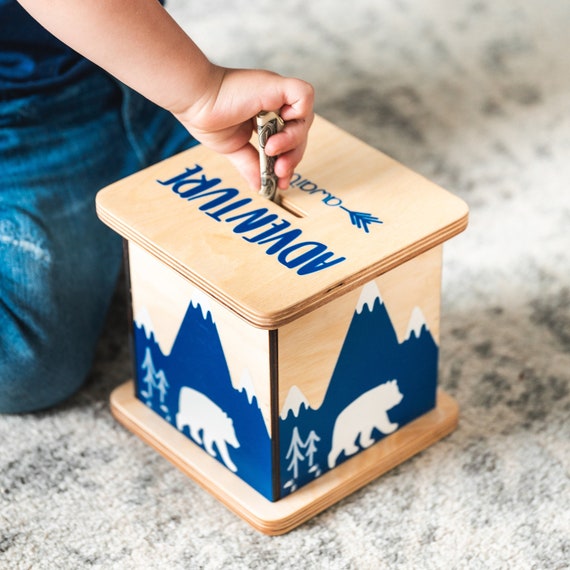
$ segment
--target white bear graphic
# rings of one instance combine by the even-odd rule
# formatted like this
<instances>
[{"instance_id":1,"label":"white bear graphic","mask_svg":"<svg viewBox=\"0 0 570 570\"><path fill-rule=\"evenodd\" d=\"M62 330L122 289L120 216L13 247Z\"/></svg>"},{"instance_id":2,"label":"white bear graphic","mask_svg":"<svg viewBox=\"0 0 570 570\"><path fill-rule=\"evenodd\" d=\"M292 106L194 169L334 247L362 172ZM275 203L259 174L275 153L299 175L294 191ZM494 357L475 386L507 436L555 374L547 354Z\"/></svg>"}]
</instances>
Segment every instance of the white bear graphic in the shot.
<instances>
[{"instance_id":1,"label":"white bear graphic","mask_svg":"<svg viewBox=\"0 0 570 570\"><path fill-rule=\"evenodd\" d=\"M179 396L179 411L176 416L176 425L179 431L183 430L184 426L188 426L192 439L204 447L211 456L216 457L216 453L213 447L215 442L223 462L231 471L236 472L237 468L229 456L227 443L235 448L241 447L235 433L232 419L228 417L226 413L211 400L203 394L189 387L182 387ZM202 429L202 438L199 434Z\"/></svg>"},{"instance_id":2,"label":"white bear graphic","mask_svg":"<svg viewBox=\"0 0 570 570\"><path fill-rule=\"evenodd\" d=\"M333 431L332 448L328 456L328 466L332 469L343 450L346 456L352 455L358 452L359 448L355 443L358 437L362 448L366 448L373 444L372 433L375 427L384 434L390 434L398 428L398 424L390 422L387 411L401 402L403 397L398 388L397 380L393 379L369 390L360 396L343 409L336 419Z\"/></svg>"}]
</instances>

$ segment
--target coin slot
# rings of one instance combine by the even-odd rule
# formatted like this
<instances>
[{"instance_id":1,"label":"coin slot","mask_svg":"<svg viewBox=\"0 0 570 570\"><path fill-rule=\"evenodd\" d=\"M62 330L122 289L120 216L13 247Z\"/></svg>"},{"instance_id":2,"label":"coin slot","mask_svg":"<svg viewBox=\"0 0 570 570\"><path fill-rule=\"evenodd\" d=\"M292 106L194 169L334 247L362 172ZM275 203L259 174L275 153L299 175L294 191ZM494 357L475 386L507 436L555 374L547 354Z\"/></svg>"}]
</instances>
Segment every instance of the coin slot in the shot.
<instances>
[{"instance_id":1,"label":"coin slot","mask_svg":"<svg viewBox=\"0 0 570 570\"><path fill-rule=\"evenodd\" d=\"M296 206L286 199L285 200L282 196L278 204L285 210L293 215L298 218L303 218L307 217L307 213Z\"/></svg>"}]
</instances>

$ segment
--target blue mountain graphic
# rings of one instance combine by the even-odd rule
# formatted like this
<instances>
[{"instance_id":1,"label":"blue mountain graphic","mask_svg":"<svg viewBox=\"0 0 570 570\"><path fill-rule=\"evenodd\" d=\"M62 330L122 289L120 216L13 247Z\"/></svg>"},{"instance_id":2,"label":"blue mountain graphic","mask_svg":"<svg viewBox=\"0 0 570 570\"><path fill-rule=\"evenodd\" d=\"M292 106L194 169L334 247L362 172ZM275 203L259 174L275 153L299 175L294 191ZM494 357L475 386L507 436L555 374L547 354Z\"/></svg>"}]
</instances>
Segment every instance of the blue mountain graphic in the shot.
<instances>
[{"instance_id":1,"label":"blue mountain graphic","mask_svg":"<svg viewBox=\"0 0 570 570\"><path fill-rule=\"evenodd\" d=\"M360 313L355 311L321 407L316 410L302 406L297 417L291 412L279 424L281 497L309 482L329 469L327 459L331 450L335 422L342 411L363 394L392 379L397 379L398 388L403 395L402 402L387 411L389 420L402 426L435 407L438 349L428 328L423 327L418 337L412 334L405 342L399 342L385 305L377 298L371 311L366 303ZM236 437L240 444L238 448L228 447L231 459L237 468L237 475L268 499L273 501L272 480L271 442L256 398L249 404L246 392L239 392L233 387L216 326L209 313L204 318L201 308L190 303L169 356L163 354L153 334L148 339L142 326L134 326L137 396L167 421L176 426L180 389L184 386L194 389L212 401L232 419ZM162 394L155 386L150 395L148 380L149 372L154 378L160 370L167 382ZM375 428L371 436L376 442L386 436ZM342 452L335 461L338 465L349 458ZM191 439L188 428L184 426L183 433ZM290 449L292 439L300 449ZM292 481L293 471L298 476ZM297 437L292 437L296 427Z\"/></svg>"},{"instance_id":2,"label":"blue mountain graphic","mask_svg":"<svg viewBox=\"0 0 570 570\"><path fill-rule=\"evenodd\" d=\"M237 391L231 384L231 379L216 326L209 312L205 319L199 306L195 307L190 304L181 325L170 354L164 356L152 333L148 339L142 326L134 325L134 339L137 368L136 373L137 397L176 427L175 417L178 412L180 387L186 386L200 392L218 406L232 419L236 437L240 444L238 448L228 447L230 456L237 469L237 475L267 498L272 500L271 456L271 443L256 397L249 403L246 393ZM145 380L147 370L142 368L147 350L149 349L155 371L162 370L170 386L161 403L159 391L154 390L152 398L144 397L148 392L148 385ZM183 433L191 438L188 429L184 428Z\"/></svg>"},{"instance_id":3,"label":"blue mountain graphic","mask_svg":"<svg viewBox=\"0 0 570 570\"><path fill-rule=\"evenodd\" d=\"M377 298L371 311L366 303L360 313L355 311L322 405L316 410L302 407L297 418L290 412L285 420L280 420L281 472L281 487L289 483L288 479L291 475L291 457L286 457L295 426L299 431L301 439L305 439L312 430L320 437L317 450L312 457L313 465L318 464L320 473L328 470L327 456L331 449L335 421L342 411L364 393L392 379L397 379L398 388L403 395L402 402L388 411L389 421L398 423L400 427L433 408L435 404L437 376L438 348L429 330L424 326L418 339L414 335L400 344L384 304ZM313 480L315 472L306 462L299 471L299 476L295 483L296 488ZM376 442L386 436L375 428L372 435ZM336 464L348 459L342 452ZM290 491L284 490L284 496Z\"/></svg>"}]
</instances>

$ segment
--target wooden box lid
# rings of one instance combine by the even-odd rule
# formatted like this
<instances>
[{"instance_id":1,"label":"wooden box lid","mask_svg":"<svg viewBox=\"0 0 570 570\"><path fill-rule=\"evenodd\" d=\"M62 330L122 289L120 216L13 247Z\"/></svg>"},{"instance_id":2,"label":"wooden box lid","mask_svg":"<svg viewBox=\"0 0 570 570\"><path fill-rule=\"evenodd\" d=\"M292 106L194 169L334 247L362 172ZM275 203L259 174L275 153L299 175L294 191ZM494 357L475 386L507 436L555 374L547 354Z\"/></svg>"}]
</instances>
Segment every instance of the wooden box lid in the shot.
<instances>
[{"instance_id":1,"label":"wooden box lid","mask_svg":"<svg viewBox=\"0 0 570 570\"><path fill-rule=\"evenodd\" d=\"M290 188L282 194L281 204L270 202L251 190L227 159L200 145L115 183L100 191L97 197L97 212L103 221L124 237L140 245L255 327L273 329L287 323L456 235L467 226L468 208L463 201L318 116L311 131L308 147Z\"/></svg>"}]
</instances>

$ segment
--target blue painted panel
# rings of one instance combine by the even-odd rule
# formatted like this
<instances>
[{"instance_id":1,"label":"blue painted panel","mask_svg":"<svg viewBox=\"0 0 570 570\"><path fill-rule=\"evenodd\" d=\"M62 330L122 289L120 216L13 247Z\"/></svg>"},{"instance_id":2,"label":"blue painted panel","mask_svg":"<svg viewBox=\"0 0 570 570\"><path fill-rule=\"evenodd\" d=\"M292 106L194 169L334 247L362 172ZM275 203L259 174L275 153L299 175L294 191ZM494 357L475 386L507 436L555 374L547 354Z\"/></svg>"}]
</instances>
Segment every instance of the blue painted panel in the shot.
<instances>
[{"instance_id":1,"label":"blue painted panel","mask_svg":"<svg viewBox=\"0 0 570 570\"><path fill-rule=\"evenodd\" d=\"M281 496L285 496L348 459L434 407L436 398L438 348L426 325L400 344L384 303L378 297L371 308L366 304L354 314L322 404L317 410L302 404L297 413L291 411L279 423ZM179 430L268 499L273 501L272 482L271 442L256 397L249 403L247 393L233 387L217 329L209 313L204 317L201 307L190 303L169 356L163 354L152 333L135 324L134 331L137 368L137 397Z\"/></svg>"},{"instance_id":2,"label":"blue painted panel","mask_svg":"<svg viewBox=\"0 0 570 570\"><path fill-rule=\"evenodd\" d=\"M435 406L437 378L438 348L429 330L424 325L417 336L412 332L407 340L400 343L384 304L377 297L371 310L366 304L360 313L355 311L322 405L316 410L302 404L297 415L291 410L284 420L280 419L281 473L282 497L287 495L426 412Z\"/></svg>"},{"instance_id":3,"label":"blue painted panel","mask_svg":"<svg viewBox=\"0 0 570 570\"><path fill-rule=\"evenodd\" d=\"M201 307L190 304L169 355L163 354L151 331L148 335L143 326L134 325L134 339L136 359L136 393L138 398L268 499L272 501L271 452L271 442L255 396L249 403L246 391L240 392L233 387L216 326L208 312L205 319Z\"/></svg>"}]
</instances>

